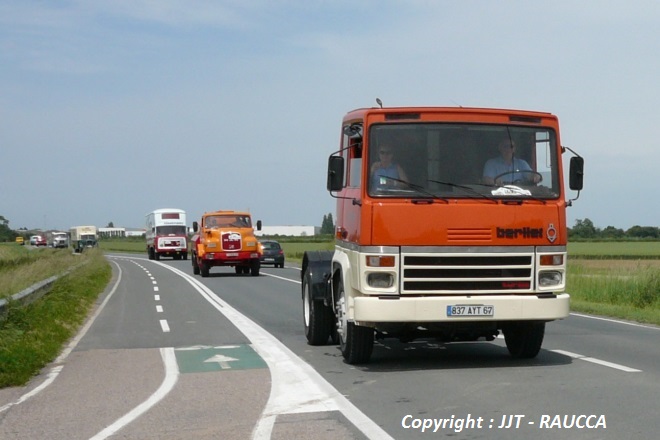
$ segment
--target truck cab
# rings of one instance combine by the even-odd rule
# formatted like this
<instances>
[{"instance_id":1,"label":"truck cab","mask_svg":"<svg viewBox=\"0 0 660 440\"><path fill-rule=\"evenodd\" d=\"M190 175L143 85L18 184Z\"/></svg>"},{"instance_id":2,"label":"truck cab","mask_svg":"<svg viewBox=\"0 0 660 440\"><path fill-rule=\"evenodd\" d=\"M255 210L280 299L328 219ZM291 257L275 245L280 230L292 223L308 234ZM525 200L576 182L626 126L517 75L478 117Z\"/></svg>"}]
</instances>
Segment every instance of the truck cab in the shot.
<instances>
[{"instance_id":1,"label":"truck cab","mask_svg":"<svg viewBox=\"0 0 660 440\"><path fill-rule=\"evenodd\" d=\"M203 214L200 222L193 222L193 228L194 234L191 241L191 249L193 273L199 274L203 277L209 277L210 267L223 266L231 266L235 268L236 274L250 274L258 277L260 270L260 263L261 251L258 240L255 236L250 212L222 210ZM257 221L256 228L261 231L261 221Z\"/></svg>"},{"instance_id":2,"label":"truck cab","mask_svg":"<svg viewBox=\"0 0 660 440\"><path fill-rule=\"evenodd\" d=\"M347 363L366 363L371 357L374 338L395 338L404 341L427 337L446 342L492 340L502 331L511 356L529 358L538 355L547 322L569 316L569 295L566 290L567 235L565 209L569 205L563 180L562 154L571 150L561 147L558 118L550 113L517 110L433 107L359 108L343 117L340 148L328 158L327 188L336 200L335 252L309 252L304 255L301 275L305 333L310 345L326 344L329 340L338 342ZM579 191L582 187L582 157L572 158L570 189Z\"/></svg>"}]
</instances>

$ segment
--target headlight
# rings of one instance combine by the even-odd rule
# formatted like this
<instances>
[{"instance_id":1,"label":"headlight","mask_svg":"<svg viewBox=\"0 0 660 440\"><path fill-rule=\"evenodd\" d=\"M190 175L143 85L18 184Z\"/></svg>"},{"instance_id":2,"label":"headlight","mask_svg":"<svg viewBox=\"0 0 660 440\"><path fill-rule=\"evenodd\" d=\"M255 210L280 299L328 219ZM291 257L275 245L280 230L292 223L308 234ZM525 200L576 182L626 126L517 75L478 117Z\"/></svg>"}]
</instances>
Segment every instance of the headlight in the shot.
<instances>
[{"instance_id":1,"label":"headlight","mask_svg":"<svg viewBox=\"0 0 660 440\"><path fill-rule=\"evenodd\" d=\"M558 285L562 284L562 273L554 271L543 272L539 273L539 286L546 287Z\"/></svg>"},{"instance_id":2,"label":"headlight","mask_svg":"<svg viewBox=\"0 0 660 440\"><path fill-rule=\"evenodd\" d=\"M372 273L368 274L367 278L367 282L370 287L375 288L389 288L393 286L394 278L391 273L381 272Z\"/></svg>"}]
</instances>

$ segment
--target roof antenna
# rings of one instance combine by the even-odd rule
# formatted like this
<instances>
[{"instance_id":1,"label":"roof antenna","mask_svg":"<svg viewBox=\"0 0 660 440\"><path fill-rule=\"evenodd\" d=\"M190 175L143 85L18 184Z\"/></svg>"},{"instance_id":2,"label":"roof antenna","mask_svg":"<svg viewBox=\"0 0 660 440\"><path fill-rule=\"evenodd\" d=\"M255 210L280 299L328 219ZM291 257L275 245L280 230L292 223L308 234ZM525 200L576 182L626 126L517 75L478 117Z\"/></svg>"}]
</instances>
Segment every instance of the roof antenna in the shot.
<instances>
[{"instance_id":1,"label":"roof antenna","mask_svg":"<svg viewBox=\"0 0 660 440\"><path fill-rule=\"evenodd\" d=\"M383 108L382 101L378 98L376 98L376 101L377 103L381 109Z\"/></svg>"}]
</instances>

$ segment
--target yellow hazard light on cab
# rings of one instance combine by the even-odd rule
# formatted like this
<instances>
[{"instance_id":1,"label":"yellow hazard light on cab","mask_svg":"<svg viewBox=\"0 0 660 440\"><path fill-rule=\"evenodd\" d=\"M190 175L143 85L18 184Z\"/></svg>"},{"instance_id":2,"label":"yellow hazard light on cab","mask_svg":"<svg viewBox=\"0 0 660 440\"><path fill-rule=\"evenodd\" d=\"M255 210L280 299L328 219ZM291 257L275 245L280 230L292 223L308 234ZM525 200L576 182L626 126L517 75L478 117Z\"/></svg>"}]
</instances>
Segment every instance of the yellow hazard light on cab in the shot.
<instances>
[{"instance_id":1,"label":"yellow hazard light on cab","mask_svg":"<svg viewBox=\"0 0 660 440\"><path fill-rule=\"evenodd\" d=\"M373 256L366 256L366 265L370 267L394 267L395 263L395 256L381 256L375 255Z\"/></svg>"},{"instance_id":2,"label":"yellow hazard light on cab","mask_svg":"<svg viewBox=\"0 0 660 440\"><path fill-rule=\"evenodd\" d=\"M540 264L543 266L559 266L563 264L563 257L562 253L557 255L541 255L540 258Z\"/></svg>"}]
</instances>

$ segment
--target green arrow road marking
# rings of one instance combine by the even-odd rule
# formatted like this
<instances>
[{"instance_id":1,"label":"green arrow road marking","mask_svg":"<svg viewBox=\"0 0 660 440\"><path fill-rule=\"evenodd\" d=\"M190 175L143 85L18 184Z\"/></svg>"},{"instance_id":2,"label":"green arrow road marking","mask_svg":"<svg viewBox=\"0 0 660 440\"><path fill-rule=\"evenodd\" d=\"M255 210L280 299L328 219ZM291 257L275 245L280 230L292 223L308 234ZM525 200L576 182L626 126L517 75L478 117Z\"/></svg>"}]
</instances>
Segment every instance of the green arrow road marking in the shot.
<instances>
[{"instance_id":1,"label":"green arrow road marking","mask_svg":"<svg viewBox=\"0 0 660 440\"><path fill-rule=\"evenodd\" d=\"M229 346L219 346L215 347L201 346L174 349L179 367L180 373L208 372L247 369L267 368L265 361L248 345L233 345Z\"/></svg>"}]
</instances>

